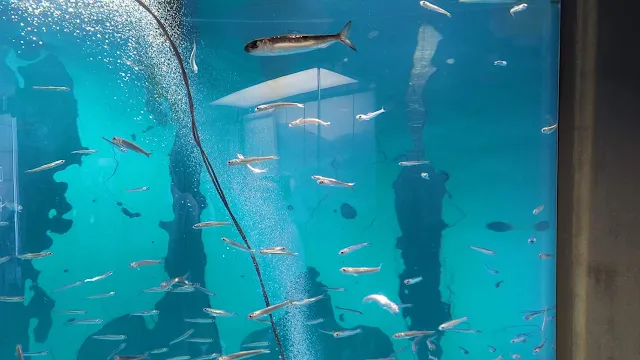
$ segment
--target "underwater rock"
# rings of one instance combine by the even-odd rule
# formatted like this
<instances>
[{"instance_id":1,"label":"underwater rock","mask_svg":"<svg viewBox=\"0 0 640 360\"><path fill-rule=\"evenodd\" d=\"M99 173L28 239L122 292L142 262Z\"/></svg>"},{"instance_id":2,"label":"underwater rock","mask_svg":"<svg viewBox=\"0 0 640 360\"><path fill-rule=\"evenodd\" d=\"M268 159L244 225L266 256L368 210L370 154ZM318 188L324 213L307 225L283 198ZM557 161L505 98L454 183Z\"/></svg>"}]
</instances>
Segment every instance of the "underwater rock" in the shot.
<instances>
[{"instance_id":1,"label":"underwater rock","mask_svg":"<svg viewBox=\"0 0 640 360\"><path fill-rule=\"evenodd\" d=\"M314 349L321 349L321 354L315 354L316 358L329 359L370 359L387 357L394 351L390 338L378 328L366 326L358 326L363 333L337 340L330 335L322 333L312 326L307 326L304 334L297 334L300 338L304 338L305 344L292 344L287 340L291 337L284 335L298 329L289 329L293 321L289 317L299 318L302 314L294 312L302 311L307 320L322 318L327 319L318 326L325 330L338 331L347 330L335 321L330 293L325 298L308 305L304 309L291 307L285 312L276 314L276 326L282 341L283 348L287 354L298 353L297 348L309 344L314 344ZM261 341L269 341L271 353L260 356L264 360L274 360L279 359L279 353L273 338L271 326L267 325L263 328L253 332L243 339L243 344ZM323 284L317 280L320 274L315 268L309 267L302 276L293 280L303 289L308 289L308 297L316 296L325 292Z\"/></svg>"},{"instance_id":2,"label":"underwater rock","mask_svg":"<svg viewBox=\"0 0 640 360\"><path fill-rule=\"evenodd\" d=\"M441 277L440 251L442 235L442 231L447 228L442 216L443 201L446 191L444 183L448 180L448 176L432 171L434 175L430 181L425 181L410 168L404 168L394 183L396 217L402 234L397 240L396 248L400 249L405 268L399 277L400 286L399 297L402 303L414 305L402 310L402 315L410 324L409 330L432 329L449 320L449 305L441 301L440 283ZM410 286L402 284L405 279L421 276L424 280L418 284ZM418 359L427 359L428 354L427 347L418 347ZM438 345L438 349L430 353L439 359L442 351Z\"/></svg>"},{"instance_id":3,"label":"underwater rock","mask_svg":"<svg viewBox=\"0 0 640 360\"><path fill-rule=\"evenodd\" d=\"M354 219L357 215L357 211L354 207L347 203L343 203L340 208L340 211L343 218L348 219Z\"/></svg>"},{"instance_id":4,"label":"underwater rock","mask_svg":"<svg viewBox=\"0 0 640 360\"><path fill-rule=\"evenodd\" d=\"M498 221L499 222L491 222L487 224L486 223L486 228L492 231L497 232L505 232L509 231L513 229L513 226L507 223Z\"/></svg>"},{"instance_id":5,"label":"underwater rock","mask_svg":"<svg viewBox=\"0 0 640 360\"><path fill-rule=\"evenodd\" d=\"M537 231L541 231L539 232L545 231L549 229L550 225L549 221L540 221L534 225L534 229Z\"/></svg>"}]
</instances>

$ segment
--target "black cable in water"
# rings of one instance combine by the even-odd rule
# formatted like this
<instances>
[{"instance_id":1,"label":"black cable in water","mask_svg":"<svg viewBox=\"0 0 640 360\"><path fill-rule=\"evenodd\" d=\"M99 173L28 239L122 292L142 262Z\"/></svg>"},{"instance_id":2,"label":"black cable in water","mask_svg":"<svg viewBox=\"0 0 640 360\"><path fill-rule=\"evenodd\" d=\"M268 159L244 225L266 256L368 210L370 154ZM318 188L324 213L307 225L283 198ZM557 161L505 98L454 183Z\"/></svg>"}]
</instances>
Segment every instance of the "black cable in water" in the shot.
<instances>
[{"instance_id":1,"label":"black cable in water","mask_svg":"<svg viewBox=\"0 0 640 360\"><path fill-rule=\"evenodd\" d=\"M175 43L172 39L167 29L163 23L157 16L144 2L144 0L134 0L147 12L149 13L165 35L180 68L182 78L186 89L190 115L192 136L198 148L210 178L222 202L247 248L252 249L244 232L231 209L215 172L205 151L202 146L195 118L194 104L186 70L180 53ZM250 256L261 287L263 298L266 306L270 307L270 302L258 263L254 253L255 252L249 251ZM270 322L279 351L281 360L286 360L284 352L278 332L272 314L269 314Z\"/></svg>"}]
</instances>

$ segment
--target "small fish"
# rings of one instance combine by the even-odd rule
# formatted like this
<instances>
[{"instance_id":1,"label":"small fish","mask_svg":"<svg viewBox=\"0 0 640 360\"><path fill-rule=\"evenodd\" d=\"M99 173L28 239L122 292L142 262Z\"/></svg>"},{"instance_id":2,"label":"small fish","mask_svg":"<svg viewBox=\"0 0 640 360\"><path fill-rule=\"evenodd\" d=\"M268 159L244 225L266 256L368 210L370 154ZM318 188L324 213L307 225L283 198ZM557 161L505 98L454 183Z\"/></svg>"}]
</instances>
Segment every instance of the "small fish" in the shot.
<instances>
[{"instance_id":1,"label":"small fish","mask_svg":"<svg viewBox=\"0 0 640 360\"><path fill-rule=\"evenodd\" d=\"M393 336L394 339L408 339L421 336L430 335L431 335L435 333L435 331L408 331L404 332L396 333Z\"/></svg>"},{"instance_id":2,"label":"small fish","mask_svg":"<svg viewBox=\"0 0 640 360\"><path fill-rule=\"evenodd\" d=\"M22 296L0 296L0 302L8 302L13 303L22 302L26 299Z\"/></svg>"},{"instance_id":3,"label":"small fish","mask_svg":"<svg viewBox=\"0 0 640 360\"><path fill-rule=\"evenodd\" d=\"M495 252L489 249L475 246L469 245L469 248L480 252L487 255L492 255L492 256L496 254Z\"/></svg>"},{"instance_id":4,"label":"small fish","mask_svg":"<svg viewBox=\"0 0 640 360\"><path fill-rule=\"evenodd\" d=\"M340 271L344 274L348 274L356 276L364 274L368 274L375 273L379 272L381 269L382 263L380 266L376 267L344 267L340 268Z\"/></svg>"},{"instance_id":5,"label":"small fish","mask_svg":"<svg viewBox=\"0 0 640 360\"><path fill-rule=\"evenodd\" d=\"M226 243L230 246L244 251L249 252L253 251L254 250L249 250L246 246L232 240L225 237L221 237L222 241Z\"/></svg>"},{"instance_id":6,"label":"small fish","mask_svg":"<svg viewBox=\"0 0 640 360\"><path fill-rule=\"evenodd\" d=\"M425 172L423 172L422 174L421 172L421 177L427 180L430 180L429 174Z\"/></svg>"},{"instance_id":7,"label":"small fish","mask_svg":"<svg viewBox=\"0 0 640 360\"><path fill-rule=\"evenodd\" d=\"M336 291L343 292L347 290L343 287L324 287L321 289L328 291Z\"/></svg>"},{"instance_id":8,"label":"small fish","mask_svg":"<svg viewBox=\"0 0 640 360\"><path fill-rule=\"evenodd\" d=\"M0 226L8 226L9 224L9 222L4 221L0 221Z\"/></svg>"},{"instance_id":9,"label":"small fish","mask_svg":"<svg viewBox=\"0 0 640 360\"><path fill-rule=\"evenodd\" d=\"M194 40L194 44L193 49L190 56L190 64L193 71L193 72L197 74L198 72L198 68L196 64L195 58L196 52L196 43Z\"/></svg>"},{"instance_id":10,"label":"small fish","mask_svg":"<svg viewBox=\"0 0 640 360\"><path fill-rule=\"evenodd\" d=\"M463 333L470 333L474 334L481 333L483 332L481 330L471 329L449 329L448 331L452 332Z\"/></svg>"},{"instance_id":11,"label":"small fish","mask_svg":"<svg viewBox=\"0 0 640 360\"><path fill-rule=\"evenodd\" d=\"M516 337L512 338L510 341L511 344L520 343L525 343L527 340L528 335L526 334L518 334L520 335L516 335Z\"/></svg>"},{"instance_id":12,"label":"small fish","mask_svg":"<svg viewBox=\"0 0 640 360\"><path fill-rule=\"evenodd\" d=\"M213 353L211 354L204 355L196 358L191 359L194 360L210 360L218 357L221 355L218 353Z\"/></svg>"},{"instance_id":13,"label":"small fish","mask_svg":"<svg viewBox=\"0 0 640 360\"><path fill-rule=\"evenodd\" d=\"M148 310L144 311L134 312L129 315L133 316L150 316L159 314L159 310Z\"/></svg>"},{"instance_id":14,"label":"small fish","mask_svg":"<svg viewBox=\"0 0 640 360\"><path fill-rule=\"evenodd\" d=\"M127 339L127 336L125 335L95 335L91 337L99 340L111 340L115 341L119 340L123 340Z\"/></svg>"},{"instance_id":15,"label":"small fish","mask_svg":"<svg viewBox=\"0 0 640 360\"><path fill-rule=\"evenodd\" d=\"M4 263L10 260L11 258L11 256L3 256L5 257L0 257L0 264Z\"/></svg>"},{"instance_id":16,"label":"small fish","mask_svg":"<svg viewBox=\"0 0 640 360\"><path fill-rule=\"evenodd\" d=\"M147 191L151 188L147 186L143 186L145 187L136 188L123 191L126 192L130 193L134 192L142 192Z\"/></svg>"},{"instance_id":17,"label":"small fish","mask_svg":"<svg viewBox=\"0 0 640 360\"><path fill-rule=\"evenodd\" d=\"M269 342L263 341L261 342L256 342L244 344L242 344L242 347L260 347L269 346L270 344Z\"/></svg>"},{"instance_id":18,"label":"small fish","mask_svg":"<svg viewBox=\"0 0 640 360\"><path fill-rule=\"evenodd\" d=\"M84 280L84 282L93 282L101 280L106 278L112 275L113 273L113 271L109 271L101 275L91 278Z\"/></svg>"},{"instance_id":19,"label":"small fish","mask_svg":"<svg viewBox=\"0 0 640 360\"><path fill-rule=\"evenodd\" d=\"M16 346L16 354L19 360L24 360L24 358L21 345L19 344L17 345Z\"/></svg>"},{"instance_id":20,"label":"small fish","mask_svg":"<svg viewBox=\"0 0 640 360\"><path fill-rule=\"evenodd\" d=\"M90 296L87 297L87 299L97 299L110 297L115 295L116 294L113 290L112 292L106 293Z\"/></svg>"},{"instance_id":21,"label":"small fish","mask_svg":"<svg viewBox=\"0 0 640 360\"><path fill-rule=\"evenodd\" d=\"M141 147L134 143L128 140L118 137L112 137L112 142L121 147L134 151L134 152L142 154L148 157L150 157L151 153L145 150Z\"/></svg>"},{"instance_id":22,"label":"small fish","mask_svg":"<svg viewBox=\"0 0 640 360\"><path fill-rule=\"evenodd\" d=\"M349 21L338 34L328 35L317 35L289 34L270 37L257 39L250 42L244 47L245 52L257 56L275 56L295 54L325 48L336 42L341 42L356 52L356 48L348 38L348 34L351 26L352 21Z\"/></svg>"},{"instance_id":23,"label":"small fish","mask_svg":"<svg viewBox=\"0 0 640 360\"><path fill-rule=\"evenodd\" d=\"M32 86L33 89L42 90L62 91L67 91L71 90L67 87L61 86Z\"/></svg>"},{"instance_id":24,"label":"small fish","mask_svg":"<svg viewBox=\"0 0 640 360\"><path fill-rule=\"evenodd\" d=\"M204 308L203 311L208 314L212 316L232 317L237 315L236 313L232 313L221 310L210 308Z\"/></svg>"},{"instance_id":25,"label":"small fish","mask_svg":"<svg viewBox=\"0 0 640 360\"><path fill-rule=\"evenodd\" d=\"M61 287L56 289L52 290L52 293L55 293L64 290L82 285L85 282L83 281L78 281Z\"/></svg>"},{"instance_id":26,"label":"small fish","mask_svg":"<svg viewBox=\"0 0 640 360\"><path fill-rule=\"evenodd\" d=\"M325 122L319 119L315 118L299 118L287 124L290 127L295 127L309 125L319 125L328 126L332 123L328 122Z\"/></svg>"},{"instance_id":27,"label":"small fish","mask_svg":"<svg viewBox=\"0 0 640 360\"><path fill-rule=\"evenodd\" d=\"M357 250L361 249L370 245L369 241L364 243L362 243L350 246L339 251L338 255L345 255Z\"/></svg>"},{"instance_id":28,"label":"small fish","mask_svg":"<svg viewBox=\"0 0 640 360\"><path fill-rule=\"evenodd\" d=\"M59 314L85 314L88 312L85 310L55 310L53 311Z\"/></svg>"},{"instance_id":29,"label":"small fish","mask_svg":"<svg viewBox=\"0 0 640 360\"><path fill-rule=\"evenodd\" d=\"M155 265L160 264L164 264L164 260L139 260L141 261L137 261L130 263L129 267L133 269L139 269L139 267L144 266Z\"/></svg>"},{"instance_id":30,"label":"small fish","mask_svg":"<svg viewBox=\"0 0 640 360\"><path fill-rule=\"evenodd\" d=\"M312 320L306 322L305 324L309 325L313 325L321 323L325 321L325 319L323 318L320 318Z\"/></svg>"},{"instance_id":31,"label":"small fish","mask_svg":"<svg viewBox=\"0 0 640 360\"><path fill-rule=\"evenodd\" d=\"M82 319L78 320L74 319L71 319L67 321L67 324L84 325L102 324L104 321L105 320L99 319Z\"/></svg>"},{"instance_id":32,"label":"small fish","mask_svg":"<svg viewBox=\"0 0 640 360\"><path fill-rule=\"evenodd\" d=\"M495 275L499 274L499 271L491 268L487 265L485 263L485 267L490 274Z\"/></svg>"},{"instance_id":33,"label":"small fish","mask_svg":"<svg viewBox=\"0 0 640 360\"><path fill-rule=\"evenodd\" d=\"M154 349L149 351L150 354L157 354L164 353L169 351L169 348L157 348L159 349Z\"/></svg>"},{"instance_id":34,"label":"small fish","mask_svg":"<svg viewBox=\"0 0 640 360\"><path fill-rule=\"evenodd\" d=\"M420 337L416 337L412 342L412 346L411 344L412 350L412 351L417 357L418 353L418 347L420 340L424 337L422 336L418 336Z\"/></svg>"},{"instance_id":35,"label":"small fish","mask_svg":"<svg viewBox=\"0 0 640 360\"><path fill-rule=\"evenodd\" d=\"M38 259L51 256L55 253L52 252L42 252L38 253L32 253L17 255L16 257L23 260L29 260Z\"/></svg>"},{"instance_id":36,"label":"small fish","mask_svg":"<svg viewBox=\"0 0 640 360\"><path fill-rule=\"evenodd\" d=\"M82 150L78 150L70 152L73 154L81 154L85 155L92 154L98 152L98 150L84 149Z\"/></svg>"},{"instance_id":37,"label":"small fish","mask_svg":"<svg viewBox=\"0 0 640 360\"><path fill-rule=\"evenodd\" d=\"M164 288L160 286L156 287L142 290L142 292L151 293L167 292L171 289L167 288Z\"/></svg>"},{"instance_id":38,"label":"small fish","mask_svg":"<svg viewBox=\"0 0 640 360\"><path fill-rule=\"evenodd\" d=\"M545 338L542 343L534 348L533 353L534 354L538 354L545 346L546 345L547 339Z\"/></svg>"},{"instance_id":39,"label":"small fish","mask_svg":"<svg viewBox=\"0 0 640 360\"><path fill-rule=\"evenodd\" d=\"M255 350L243 351L227 355L223 355L216 360L229 360L242 359L255 356L256 355L264 354L266 353L270 353L270 350L266 349L257 349Z\"/></svg>"},{"instance_id":40,"label":"small fish","mask_svg":"<svg viewBox=\"0 0 640 360\"><path fill-rule=\"evenodd\" d=\"M166 360L187 360L191 359L191 356L177 356L169 358Z\"/></svg>"},{"instance_id":41,"label":"small fish","mask_svg":"<svg viewBox=\"0 0 640 360\"><path fill-rule=\"evenodd\" d=\"M511 8L510 11L509 11L512 16L515 16L515 13L520 12L526 10L528 6L526 3L522 3Z\"/></svg>"},{"instance_id":42,"label":"small fish","mask_svg":"<svg viewBox=\"0 0 640 360\"><path fill-rule=\"evenodd\" d=\"M269 307L259 310L255 311L251 313L246 317L249 319L254 319L262 317L270 314L278 310L291 305L295 303L294 302L290 300L288 300L281 303L269 306Z\"/></svg>"},{"instance_id":43,"label":"small fish","mask_svg":"<svg viewBox=\"0 0 640 360\"><path fill-rule=\"evenodd\" d=\"M426 340L429 350L430 351L435 351L436 349L436 347L433 341L435 340L435 337L430 337L432 338L428 338L427 341Z\"/></svg>"},{"instance_id":44,"label":"small fish","mask_svg":"<svg viewBox=\"0 0 640 360\"><path fill-rule=\"evenodd\" d=\"M469 351L464 348L460 346L459 347L459 348L464 355L468 355L469 353Z\"/></svg>"},{"instance_id":45,"label":"small fish","mask_svg":"<svg viewBox=\"0 0 640 360\"><path fill-rule=\"evenodd\" d=\"M205 221L207 222L201 222L194 225L193 224L193 229L200 229L204 228L215 227L231 225L231 223L227 222L209 221Z\"/></svg>"},{"instance_id":46,"label":"small fish","mask_svg":"<svg viewBox=\"0 0 640 360\"><path fill-rule=\"evenodd\" d=\"M352 330L336 331L330 332L332 331L326 331L320 330L321 332L326 333L331 335L335 338L342 338L355 335L360 333L363 331L359 328Z\"/></svg>"},{"instance_id":47,"label":"small fish","mask_svg":"<svg viewBox=\"0 0 640 360\"><path fill-rule=\"evenodd\" d=\"M464 318L455 319L448 322L446 322L438 326L438 330L443 331L449 330L450 329L459 324L468 320L468 317L462 317Z\"/></svg>"},{"instance_id":48,"label":"small fish","mask_svg":"<svg viewBox=\"0 0 640 360\"><path fill-rule=\"evenodd\" d=\"M317 184L321 185L337 187L344 187L353 189L355 183L349 183L330 178L315 175L311 177L315 180L316 180Z\"/></svg>"},{"instance_id":49,"label":"small fish","mask_svg":"<svg viewBox=\"0 0 640 360\"><path fill-rule=\"evenodd\" d=\"M403 283L408 286L411 285L415 284L423 280L424 279L420 276L421 277L409 278L404 280Z\"/></svg>"},{"instance_id":50,"label":"small fish","mask_svg":"<svg viewBox=\"0 0 640 360\"><path fill-rule=\"evenodd\" d=\"M542 133L545 134L550 134L554 132L557 128L558 126L557 122L556 124L550 126L544 127L541 130Z\"/></svg>"},{"instance_id":51,"label":"small fish","mask_svg":"<svg viewBox=\"0 0 640 360\"><path fill-rule=\"evenodd\" d=\"M160 284L160 288L165 289L172 287L175 284L179 282L184 282L189 275L188 273L183 276L174 278L163 282Z\"/></svg>"},{"instance_id":52,"label":"small fish","mask_svg":"<svg viewBox=\"0 0 640 360\"><path fill-rule=\"evenodd\" d=\"M197 323L211 323L215 322L215 319L213 318L188 318L184 319L186 322Z\"/></svg>"},{"instance_id":53,"label":"small fish","mask_svg":"<svg viewBox=\"0 0 640 360\"><path fill-rule=\"evenodd\" d=\"M147 358L146 354L144 355L117 355L113 358L116 360L134 360L145 359Z\"/></svg>"},{"instance_id":54,"label":"small fish","mask_svg":"<svg viewBox=\"0 0 640 360\"><path fill-rule=\"evenodd\" d=\"M554 257L552 254L544 253L540 253L539 256L540 259L550 259Z\"/></svg>"},{"instance_id":55,"label":"small fish","mask_svg":"<svg viewBox=\"0 0 640 360\"><path fill-rule=\"evenodd\" d=\"M272 160L277 160L280 158L277 156L273 156L251 157L246 157L242 156L242 158L233 159L227 162L228 166L239 165L243 165Z\"/></svg>"},{"instance_id":56,"label":"small fish","mask_svg":"<svg viewBox=\"0 0 640 360\"><path fill-rule=\"evenodd\" d=\"M421 165L428 164L431 162L429 161L420 160L416 161L403 161L398 163L399 166L401 166L405 167Z\"/></svg>"},{"instance_id":57,"label":"small fish","mask_svg":"<svg viewBox=\"0 0 640 360\"><path fill-rule=\"evenodd\" d=\"M291 252L283 248L282 249L272 248L265 248L267 249L263 249L259 250L259 253L265 255L282 255L297 256L298 254L299 253Z\"/></svg>"},{"instance_id":58,"label":"small fish","mask_svg":"<svg viewBox=\"0 0 640 360\"><path fill-rule=\"evenodd\" d=\"M25 172L29 173L38 172L54 168L64 164L66 160L58 160L41 166L36 168L25 171Z\"/></svg>"},{"instance_id":59,"label":"small fish","mask_svg":"<svg viewBox=\"0 0 640 360\"><path fill-rule=\"evenodd\" d=\"M544 209L544 205L541 205L537 207L532 211L533 215L537 215L541 213Z\"/></svg>"},{"instance_id":60,"label":"small fish","mask_svg":"<svg viewBox=\"0 0 640 360\"><path fill-rule=\"evenodd\" d=\"M255 174L259 173L263 173L267 172L268 169L259 169L254 167L249 164L246 165L249 170Z\"/></svg>"},{"instance_id":61,"label":"small fish","mask_svg":"<svg viewBox=\"0 0 640 360\"><path fill-rule=\"evenodd\" d=\"M299 301L292 301L292 305L299 306L307 305L322 299L325 297L325 294L324 294L311 298L306 299Z\"/></svg>"},{"instance_id":62,"label":"small fish","mask_svg":"<svg viewBox=\"0 0 640 360\"><path fill-rule=\"evenodd\" d=\"M197 289L193 286L182 286L180 287L174 288L170 290L171 292L182 293L188 293L193 292Z\"/></svg>"},{"instance_id":63,"label":"small fish","mask_svg":"<svg viewBox=\"0 0 640 360\"><path fill-rule=\"evenodd\" d=\"M529 244L535 244L536 242L536 236L533 236L529 237L527 241L528 241Z\"/></svg>"},{"instance_id":64,"label":"small fish","mask_svg":"<svg viewBox=\"0 0 640 360\"><path fill-rule=\"evenodd\" d=\"M517 360L521 359L521 355L517 354L513 354L511 355L512 359Z\"/></svg>"},{"instance_id":65,"label":"small fish","mask_svg":"<svg viewBox=\"0 0 640 360\"><path fill-rule=\"evenodd\" d=\"M49 353L49 351L45 350L41 351L35 352L23 352L23 356L26 357L32 357L43 356L47 356Z\"/></svg>"},{"instance_id":66,"label":"small fish","mask_svg":"<svg viewBox=\"0 0 640 360\"><path fill-rule=\"evenodd\" d=\"M443 14L451 18L451 14L445 10L441 8L426 1L420 1L420 5L424 8L428 10L429 10Z\"/></svg>"},{"instance_id":67,"label":"small fish","mask_svg":"<svg viewBox=\"0 0 640 360\"><path fill-rule=\"evenodd\" d=\"M367 121L372 119L385 112L385 110L383 106L381 109L374 112L372 112L365 114L360 114L356 115L356 119L360 121Z\"/></svg>"},{"instance_id":68,"label":"small fish","mask_svg":"<svg viewBox=\"0 0 640 360\"><path fill-rule=\"evenodd\" d=\"M190 338L185 340L185 341L190 342L205 343L209 343L213 341L213 339L211 338Z\"/></svg>"},{"instance_id":69,"label":"small fish","mask_svg":"<svg viewBox=\"0 0 640 360\"><path fill-rule=\"evenodd\" d=\"M115 356L118 353L125 348L126 344L127 343L122 343L115 349L114 349L107 359L108 360L109 360Z\"/></svg>"},{"instance_id":70,"label":"small fish","mask_svg":"<svg viewBox=\"0 0 640 360\"><path fill-rule=\"evenodd\" d=\"M206 294L210 296L215 296L217 295L213 292L203 287L199 286L195 286L195 288Z\"/></svg>"},{"instance_id":71,"label":"small fish","mask_svg":"<svg viewBox=\"0 0 640 360\"><path fill-rule=\"evenodd\" d=\"M488 348L491 353L495 353L497 350L496 348L489 345L488 344Z\"/></svg>"},{"instance_id":72,"label":"small fish","mask_svg":"<svg viewBox=\"0 0 640 360\"><path fill-rule=\"evenodd\" d=\"M190 329L182 335L178 337L170 342L170 345L172 345L183 340L184 340L190 336L195 331L194 329Z\"/></svg>"},{"instance_id":73,"label":"small fish","mask_svg":"<svg viewBox=\"0 0 640 360\"><path fill-rule=\"evenodd\" d=\"M399 306L390 300L385 296L381 294L373 294L367 296L363 298L363 303L374 302L378 303L381 307L393 314L399 314Z\"/></svg>"},{"instance_id":74,"label":"small fish","mask_svg":"<svg viewBox=\"0 0 640 360\"><path fill-rule=\"evenodd\" d=\"M360 311L352 309L342 307L338 306L335 306L336 309L349 312L360 315L362 315L364 314Z\"/></svg>"},{"instance_id":75,"label":"small fish","mask_svg":"<svg viewBox=\"0 0 640 360\"><path fill-rule=\"evenodd\" d=\"M498 60L494 62L494 65L497 66L506 67L507 65L507 61L502 60Z\"/></svg>"},{"instance_id":76,"label":"small fish","mask_svg":"<svg viewBox=\"0 0 640 360\"><path fill-rule=\"evenodd\" d=\"M15 211L20 212L24 209L23 208L21 205L9 202L4 202L0 207L6 207L11 210Z\"/></svg>"},{"instance_id":77,"label":"small fish","mask_svg":"<svg viewBox=\"0 0 640 360\"><path fill-rule=\"evenodd\" d=\"M504 281L502 280L498 281L495 285L495 288L500 288L500 287Z\"/></svg>"},{"instance_id":78,"label":"small fish","mask_svg":"<svg viewBox=\"0 0 640 360\"><path fill-rule=\"evenodd\" d=\"M264 104L257 106L255 109L256 112L267 111L285 107L294 107L305 108L304 104L292 102L275 102L277 103Z\"/></svg>"}]
</instances>

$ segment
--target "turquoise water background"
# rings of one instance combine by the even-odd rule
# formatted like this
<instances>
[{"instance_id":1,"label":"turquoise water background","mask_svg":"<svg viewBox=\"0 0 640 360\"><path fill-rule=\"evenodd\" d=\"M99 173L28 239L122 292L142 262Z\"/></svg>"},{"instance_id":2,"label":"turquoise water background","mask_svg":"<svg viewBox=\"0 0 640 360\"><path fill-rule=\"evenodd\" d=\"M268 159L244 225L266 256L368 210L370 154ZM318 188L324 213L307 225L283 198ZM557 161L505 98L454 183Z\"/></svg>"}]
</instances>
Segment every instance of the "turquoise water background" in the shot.
<instances>
[{"instance_id":1,"label":"turquoise water background","mask_svg":"<svg viewBox=\"0 0 640 360\"><path fill-rule=\"evenodd\" d=\"M187 0L181 13L167 1L149 1L150 7L165 21L184 58L192 88L199 132L233 211L254 249L284 245L298 256L257 256L272 303L328 295L314 304L278 312L274 318L288 359L429 359L510 359L517 354L522 359L554 359L555 321L549 318L541 335L542 316L524 322L522 312L555 306L555 259L540 259L539 253L555 254L556 133L542 134L541 129L557 122L558 4L538 1L511 17L509 11L516 3L433 2L453 14L451 18L422 8L417 2L277 1L210 2ZM24 302L0 304L0 337L0 359L13 359L17 343L27 352L47 351L53 359L106 359L121 342L93 340L95 334L127 335L122 355L136 355L167 346L169 352L147 355L153 359L238 352L243 344L266 340L271 353L256 358L278 359L278 352L269 325L246 319L246 315L265 306L249 254L230 247L219 238L241 239L233 227L192 230L191 225L205 220L230 221L191 139L187 101L178 66L162 33L135 1L0 1L0 92L5 100L2 115L4 136L1 150L16 153L17 161L2 157L2 169L16 168L15 175L0 182L3 201L20 203L22 212L1 208L0 255L13 257L0 266L0 296L25 296ZM358 52L340 44L304 54L255 58L242 50L253 39L287 33L335 33L352 20L350 37ZM408 330L435 330L442 322L466 316L470 319L459 328L481 330L477 333L436 332L432 352L422 337L414 354L410 340L396 340L391 335ZM141 291L184 274L215 293L145 293ZM245 168L226 166L239 153L248 156L278 155L280 160L255 165L268 171L257 175ZM124 137L152 152L151 157L117 150L101 138ZM406 307L396 316L361 299L377 292ZM305 109L281 109L264 115L252 113L255 106L272 100L305 103ZM187 324L184 318L205 317L203 306L238 313L210 324ZM321 175L356 183L354 190L319 186L310 176ZM289 128L288 123L303 115L332 122L328 127ZM380 266L381 272L355 277L340 273L341 266ZM212 338L212 343L170 342L191 328L195 337ZM129 269L131 261L165 258L165 265ZM59 287L113 271L106 279L59 291ZM338 340L321 331L364 329L360 334ZM35 174L24 171L62 158L65 165ZM52 256L31 261L16 259L15 255L51 250ZM103 318L101 325L67 325L70 318ZM338 250L366 241L372 245L348 255L338 256ZM370 121L356 121L355 116L385 108L386 112ZM187 62L195 41L198 72L194 73ZM428 165L401 167L399 161L428 160ZM158 316L138 317L129 313L158 309ZM494 257L469 249L469 245L492 249ZM84 309L87 315L67 315L56 310ZM33 86L65 86L69 91L40 90ZM402 280L419 276L424 281L407 287ZM112 291L117 294L101 300L86 297ZM95 154L80 156L71 151L94 148ZM509 342L522 333L530 334L525 343ZM313 326L304 323L319 317L326 320ZM344 287L346 291L326 291L322 287ZM143 186L151 188L144 192L125 192ZM536 216L531 212L542 204L545 209ZM504 222L499 233L490 223ZM539 355L532 351L547 339ZM491 275L485 266L501 271Z\"/></svg>"}]
</instances>

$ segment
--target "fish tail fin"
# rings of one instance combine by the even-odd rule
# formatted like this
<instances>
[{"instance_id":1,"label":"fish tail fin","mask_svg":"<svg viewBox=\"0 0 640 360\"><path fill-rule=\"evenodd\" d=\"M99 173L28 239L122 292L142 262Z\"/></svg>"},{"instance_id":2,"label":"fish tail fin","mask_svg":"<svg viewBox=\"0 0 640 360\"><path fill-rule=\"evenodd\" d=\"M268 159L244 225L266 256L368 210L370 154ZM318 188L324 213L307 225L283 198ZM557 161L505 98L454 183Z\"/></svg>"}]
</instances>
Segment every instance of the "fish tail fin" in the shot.
<instances>
[{"instance_id":1,"label":"fish tail fin","mask_svg":"<svg viewBox=\"0 0 640 360\"><path fill-rule=\"evenodd\" d=\"M331 122L326 122L322 123L323 126L327 126L331 124Z\"/></svg>"},{"instance_id":2,"label":"fish tail fin","mask_svg":"<svg viewBox=\"0 0 640 360\"><path fill-rule=\"evenodd\" d=\"M352 183L346 183L346 186L351 189L354 190L354 187L356 183L354 182Z\"/></svg>"},{"instance_id":3,"label":"fish tail fin","mask_svg":"<svg viewBox=\"0 0 640 360\"><path fill-rule=\"evenodd\" d=\"M351 25L352 21L349 21L337 35L338 38L340 42L341 42L352 49L352 50L357 51L357 50L354 44L348 39L348 35Z\"/></svg>"},{"instance_id":4,"label":"fish tail fin","mask_svg":"<svg viewBox=\"0 0 640 360\"><path fill-rule=\"evenodd\" d=\"M145 152L145 154L148 158L149 157L153 154L150 152Z\"/></svg>"},{"instance_id":5,"label":"fish tail fin","mask_svg":"<svg viewBox=\"0 0 640 360\"><path fill-rule=\"evenodd\" d=\"M386 112L386 111L383 106L381 108L382 112Z\"/></svg>"}]
</instances>

